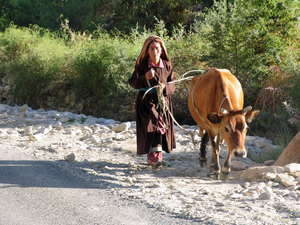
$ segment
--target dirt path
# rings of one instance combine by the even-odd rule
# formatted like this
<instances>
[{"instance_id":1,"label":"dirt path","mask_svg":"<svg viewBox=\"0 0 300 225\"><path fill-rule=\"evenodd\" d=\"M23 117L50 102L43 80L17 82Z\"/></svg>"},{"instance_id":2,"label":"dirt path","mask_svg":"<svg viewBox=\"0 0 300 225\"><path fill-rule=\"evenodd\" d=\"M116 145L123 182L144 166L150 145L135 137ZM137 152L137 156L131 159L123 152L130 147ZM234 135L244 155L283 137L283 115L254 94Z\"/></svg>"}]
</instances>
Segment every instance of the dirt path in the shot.
<instances>
[{"instance_id":1,"label":"dirt path","mask_svg":"<svg viewBox=\"0 0 300 225\"><path fill-rule=\"evenodd\" d=\"M0 156L1 154L0 167L0 210L1 214L0 219L0 224L11 225L17 225L64 224L151 224L194 224L193 221L188 220L156 211L154 208L150 208L146 206L138 201L132 201L121 199L117 196L113 195L104 189L100 189L91 183L85 182L61 170L55 162L38 160L37 158L11 148L4 149L1 144Z\"/></svg>"},{"instance_id":2,"label":"dirt path","mask_svg":"<svg viewBox=\"0 0 300 225\"><path fill-rule=\"evenodd\" d=\"M154 169L146 163L146 156L136 156L135 122L127 122L128 129L118 133L112 130L118 125L117 121L109 120L53 111L33 110L22 111L20 107L3 106L4 110L0 114L0 148L1 160L0 174L1 188L0 201L5 203L0 205L2 223L23 221L32 224L53 224L65 218L64 224L88 224L92 223L111 224L191 224L195 223L210 224L300 224L300 187L286 187L275 182L264 179L258 179L252 182L240 182L238 178L242 171L233 171L230 175L229 181L225 183L207 178L208 168L200 168L198 160L200 150L194 149L189 136L180 130L176 129L177 148L170 154L164 154L165 167ZM247 137L247 144L261 142L261 137ZM253 167L258 165L246 158L243 162L247 167ZM208 148L208 157L210 157L210 148ZM14 220L16 214L21 216Z\"/></svg>"}]
</instances>

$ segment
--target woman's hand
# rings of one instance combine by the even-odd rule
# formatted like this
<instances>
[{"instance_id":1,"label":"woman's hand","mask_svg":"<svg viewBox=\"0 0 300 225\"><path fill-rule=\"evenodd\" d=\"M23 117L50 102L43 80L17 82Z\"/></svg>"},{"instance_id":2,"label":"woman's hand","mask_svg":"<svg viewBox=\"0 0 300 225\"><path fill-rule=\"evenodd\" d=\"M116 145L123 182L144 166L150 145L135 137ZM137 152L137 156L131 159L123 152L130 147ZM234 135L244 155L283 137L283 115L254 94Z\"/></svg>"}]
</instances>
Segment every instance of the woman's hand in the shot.
<instances>
[{"instance_id":1,"label":"woman's hand","mask_svg":"<svg viewBox=\"0 0 300 225\"><path fill-rule=\"evenodd\" d=\"M160 85L161 85L163 90L165 90L166 86L164 83L160 83Z\"/></svg>"},{"instance_id":2,"label":"woman's hand","mask_svg":"<svg viewBox=\"0 0 300 225\"><path fill-rule=\"evenodd\" d=\"M147 80L151 80L155 75L154 74L154 70L151 68L146 74L145 76Z\"/></svg>"}]
</instances>

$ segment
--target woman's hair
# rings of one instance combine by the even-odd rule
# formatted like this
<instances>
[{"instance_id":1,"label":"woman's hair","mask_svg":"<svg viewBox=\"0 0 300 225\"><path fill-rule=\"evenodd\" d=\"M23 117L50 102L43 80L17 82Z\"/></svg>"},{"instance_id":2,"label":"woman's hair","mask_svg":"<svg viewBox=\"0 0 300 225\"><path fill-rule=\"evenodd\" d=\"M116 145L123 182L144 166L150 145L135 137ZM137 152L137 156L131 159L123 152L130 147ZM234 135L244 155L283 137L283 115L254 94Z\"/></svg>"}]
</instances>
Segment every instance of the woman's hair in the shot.
<instances>
[{"instance_id":1,"label":"woman's hair","mask_svg":"<svg viewBox=\"0 0 300 225\"><path fill-rule=\"evenodd\" d=\"M148 54L148 50L151 43L155 41L156 42L160 43L162 50L161 58L166 61L170 62L165 45L161 38L159 36L151 35L146 39L144 43L140 54L136 61L135 68L143 61L149 58Z\"/></svg>"}]
</instances>

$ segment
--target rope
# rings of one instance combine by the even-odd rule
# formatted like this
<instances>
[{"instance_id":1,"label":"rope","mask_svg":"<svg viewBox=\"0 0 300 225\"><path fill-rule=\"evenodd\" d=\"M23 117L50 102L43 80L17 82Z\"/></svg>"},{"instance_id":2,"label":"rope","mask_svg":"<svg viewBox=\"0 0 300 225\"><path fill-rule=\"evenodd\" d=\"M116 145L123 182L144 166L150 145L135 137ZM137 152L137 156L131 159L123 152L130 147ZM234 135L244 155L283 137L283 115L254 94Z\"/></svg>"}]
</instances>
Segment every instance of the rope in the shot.
<instances>
[{"instance_id":1,"label":"rope","mask_svg":"<svg viewBox=\"0 0 300 225\"><path fill-rule=\"evenodd\" d=\"M193 143L195 149L196 147L196 145L194 139L194 134L198 126L199 125L196 126L194 131L192 133L185 130L176 120L170 111L163 95L163 91L157 91L158 101L158 106L162 106L161 107L163 110L163 115L168 111L175 124L181 129L191 136ZM193 72L202 72L204 71L204 73L202 73L195 85L192 92L192 99L194 107L197 113L204 123L212 130L216 133L219 133L215 131L204 121L204 120L200 115L194 103L193 93L196 85L200 79L208 70L209 69L206 70L192 70L185 73L181 76L179 77L183 77L187 74ZM142 100L143 100L148 92L155 88L158 90L160 90L162 86L160 84L150 87L150 84L148 80L147 81L147 82L150 88L144 93ZM181 79L169 82L166 84L169 84L182 81L185 80L191 79L195 76L189 76L191 77L181 78ZM225 99L224 99L221 105L219 106L221 107Z\"/></svg>"}]
</instances>

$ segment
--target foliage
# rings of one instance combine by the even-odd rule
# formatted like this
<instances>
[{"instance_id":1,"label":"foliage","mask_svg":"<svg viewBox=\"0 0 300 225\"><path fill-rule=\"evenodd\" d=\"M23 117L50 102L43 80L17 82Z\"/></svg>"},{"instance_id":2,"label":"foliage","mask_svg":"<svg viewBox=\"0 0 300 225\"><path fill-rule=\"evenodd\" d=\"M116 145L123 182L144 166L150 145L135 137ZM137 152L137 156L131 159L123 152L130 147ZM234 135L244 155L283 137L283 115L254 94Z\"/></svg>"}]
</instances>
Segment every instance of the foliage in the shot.
<instances>
[{"instance_id":1,"label":"foliage","mask_svg":"<svg viewBox=\"0 0 300 225\"><path fill-rule=\"evenodd\" d=\"M175 0L159 1L150 0L144 1L103 0L45 1L14 0L6 1L0 0L0 22L6 27L0 34L0 78L13 80L14 86L15 103L20 104L26 103L32 107L54 108L60 110L66 109L77 112L121 120L134 120L134 103L137 90L130 88L127 81L133 71L135 61L141 50L144 40L151 34L160 35L165 42L177 79L186 72L191 70L204 69L208 66L228 69L239 78L244 89L245 97L245 105L252 105L261 111L259 118L250 124L250 134L266 136L277 144L286 145L300 127L299 120L300 97L299 50L299 2L289 0L277 1L273 0L259 1L225 0L215 1L212 8L203 9L204 3L209 7L213 1ZM189 113L187 105L190 83L186 81L176 83L176 91L173 96L174 116L179 123L194 123ZM44 107L45 102L51 104ZM16 26L10 21L15 21Z\"/></svg>"},{"instance_id":2,"label":"foliage","mask_svg":"<svg viewBox=\"0 0 300 225\"><path fill-rule=\"evenodd\" d=\"M208 66L213 67L229 69L232 73L236 75L241 82L244 88L246 104L252 104L256 94L262 86L263 82L270 74L268 71L269 66L275 66L281 64L284 56L284 50L287 46L286 40L290 38L290 31L294 25L292 22L296 17L295 10L289 6L299 7L299 3L290 4L291 1L283 1L279 3L271 0L265 1L247 1L237 0L232 3L225 1L215 2L214 6L205 17L205 22L200 21L196 23L195 29L206 46L202 60L206 62Z\"/></svg>"},{"instance_id":3,"label":"foliage","mask_svg":"<svg viewBox=\"0 0 300 225\"><path fill-rule=\"evenodd\" d=\"M44 1L38 0L34 1L26 0L0 0L0 21L6 26L11 22L19 26L29 27L31 23L53 30L57 30L61 27L59 19L61 15L70 21L70 26L77 31L83 31L88 30L92 32L97 29L94 24L100 25L104 29L111 31L115 29L122 31L129 34L131 30L138 23L143 27L149 28L154 26L157 18L166 22L166 26L169 32L175 24L181 23L190 24L197 14L193 7L201 8L199 4L210 5L212 1L182 0L139 0L135 1L131 0L88 0L84 1L80 0L74 0L70 1L64 0L58 0L54 1L48 0Z\"/></svg>"}]
</instances>

